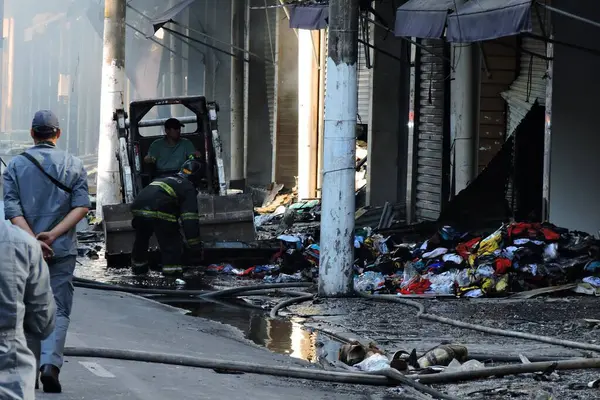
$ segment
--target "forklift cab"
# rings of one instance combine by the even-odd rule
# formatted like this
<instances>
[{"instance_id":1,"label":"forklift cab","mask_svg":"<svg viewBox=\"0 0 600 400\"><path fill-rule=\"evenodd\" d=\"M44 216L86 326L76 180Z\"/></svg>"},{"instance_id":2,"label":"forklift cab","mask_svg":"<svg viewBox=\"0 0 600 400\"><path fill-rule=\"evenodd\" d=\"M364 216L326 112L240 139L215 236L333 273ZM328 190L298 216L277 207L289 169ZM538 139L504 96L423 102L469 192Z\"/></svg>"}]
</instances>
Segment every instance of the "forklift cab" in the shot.
<instances>
[{"instance_id":1,"label":"forklift cab","mask_svg":"<svg viewBox=\"0 0 600 400\"><path fill-rule=\"evenodd\" d=\"M207 173L204 190L210 193L214 192L215 164L214 152L211 137L211 128L206 99L202 96L185 97L143 100L131 102L129 113L128 148L129 156L132 161L133 185L135 194L148 185L156 178L176 174L180 169L169 171L161 171L160 176L156 171L154 164L143 162L148 153L150 146L154 141L164 138L164 121L169 118L176 118L185 125L182 129L181 138L185 138L191 141L205 163Z\"/></svg>"}]
</instances>

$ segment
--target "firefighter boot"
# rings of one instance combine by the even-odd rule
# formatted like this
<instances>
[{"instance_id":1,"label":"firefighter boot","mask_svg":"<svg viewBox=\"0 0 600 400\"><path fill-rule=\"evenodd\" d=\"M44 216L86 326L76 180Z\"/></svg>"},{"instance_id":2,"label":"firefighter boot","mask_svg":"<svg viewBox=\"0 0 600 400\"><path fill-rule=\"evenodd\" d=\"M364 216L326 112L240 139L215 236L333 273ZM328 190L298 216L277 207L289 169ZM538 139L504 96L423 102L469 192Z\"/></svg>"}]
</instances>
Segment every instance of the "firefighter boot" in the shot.
<instances>
[{"instance_id":1,"label":"firefighter boot","mask_svg":"<svg viewBox=\"0 0 600 400\"><path fill-rule=\"evenodd\" d=\"M149 271L149 266L148 262L137 262L134 260L132 260L132 271L134 275L143 275L148 273Z\"/></svg>"}]
</instances>

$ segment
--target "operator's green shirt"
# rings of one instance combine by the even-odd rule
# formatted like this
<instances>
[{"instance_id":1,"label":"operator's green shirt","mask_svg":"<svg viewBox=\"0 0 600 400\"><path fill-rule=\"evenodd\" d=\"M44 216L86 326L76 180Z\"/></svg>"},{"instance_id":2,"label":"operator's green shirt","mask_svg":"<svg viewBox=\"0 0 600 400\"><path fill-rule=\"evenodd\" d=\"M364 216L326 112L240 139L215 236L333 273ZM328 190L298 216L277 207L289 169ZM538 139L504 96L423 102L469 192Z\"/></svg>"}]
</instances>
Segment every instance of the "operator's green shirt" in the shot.
<instances>
[{"instance_id":1,"label":"operator's green shirt","mask_svg":"<svg viewBox=\"0 0 600 400\"><path fill-rule=\"evenodd\" d=\"M194 154L196 150L193 144L189 139L182 138L174 145L171 147L165 138L161 138L154 141L150 146L148 153L148 155L156 159L156 167L157 171L179 170L188 157Z\"/></svg>"}]
</instances>

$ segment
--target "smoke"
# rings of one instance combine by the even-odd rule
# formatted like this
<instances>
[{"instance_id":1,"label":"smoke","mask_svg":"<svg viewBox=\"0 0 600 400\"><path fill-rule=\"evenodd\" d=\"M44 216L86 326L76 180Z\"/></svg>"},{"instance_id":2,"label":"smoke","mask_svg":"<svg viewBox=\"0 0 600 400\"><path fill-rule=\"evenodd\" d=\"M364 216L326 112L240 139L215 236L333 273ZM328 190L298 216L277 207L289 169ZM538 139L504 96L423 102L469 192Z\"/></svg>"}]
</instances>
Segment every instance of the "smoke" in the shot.
<instances>
[{"instance_id":1,"label":"smoke","mask_svg":"<svg viewBox=\"0 0 600 400\"><path fill-rule=\"evenodd\" d=\"M77 155L94 154L97 150L99 123L104 5L102 0L47 0L43 1L21 0L0 0L0 8L3 14L0 67L1 71L0 123L1 141L9 141L13 146L23 146L30 143L29 130L33 114L39 109L51 109L59 116L62 132L59 146ZM186 71L181 70L177 75L169 72L171 57L182 59L187 55L182 42L176 47L171 35L149 39L144 36L151 28L149 20L170 7L170 2L162 0L134 0L129 2L139 13L127 8L126 45L126 74L128 79L124 96L125 105L134 99L182 95ZM171 79L180 80L182 85L170 85ZM173 88L179 88L180 93L173 93ZM165 48L175 48L174 53Z\"/></svg>"}]
</instances>

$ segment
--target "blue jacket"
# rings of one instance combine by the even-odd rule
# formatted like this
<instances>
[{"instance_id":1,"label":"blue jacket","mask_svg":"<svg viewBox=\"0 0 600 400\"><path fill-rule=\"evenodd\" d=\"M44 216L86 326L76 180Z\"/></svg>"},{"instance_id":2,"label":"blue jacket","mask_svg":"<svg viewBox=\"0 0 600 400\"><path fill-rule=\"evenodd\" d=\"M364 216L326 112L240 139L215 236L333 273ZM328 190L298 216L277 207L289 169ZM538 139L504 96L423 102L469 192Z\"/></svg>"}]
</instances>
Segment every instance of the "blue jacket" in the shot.
<instances>
[{"instance_id":1,"label":"blue jacket","mask_svg":"<svg viewBox=\"0 0 600 400\"><path fill-rule=\"evenodd\" d=\"M36 358L27 346L25 332L35 339L42 340L48 337L54 329L55 321L56 305L51 288L48 267L44 261L40 245L36 240L19 228L0 220L0 372L0 400L35 400Z\"/></svg>"},{"instance_id":2,"label":"blue jacket","mask_svg":"<svg viewBox=\"0 0 600 400\"><path fill-rule=\"evenodd\" d=\"M48 179L32 162L23 156L14 157L10 162L3 175L4 183L4 213L7 220L20 216L24 217L35 234L51 230L73 209L79 207L90 207L87 178L87 174L81 160L62 150L55 148L51 143L40 143L26 151L37 159L45 171L63 184L72 189L71 194L65 192ZM56 258L71 255L77 255L77 244L76 229L74 228L54 241L52 247Z\"/></svg>"}]
</instances>

